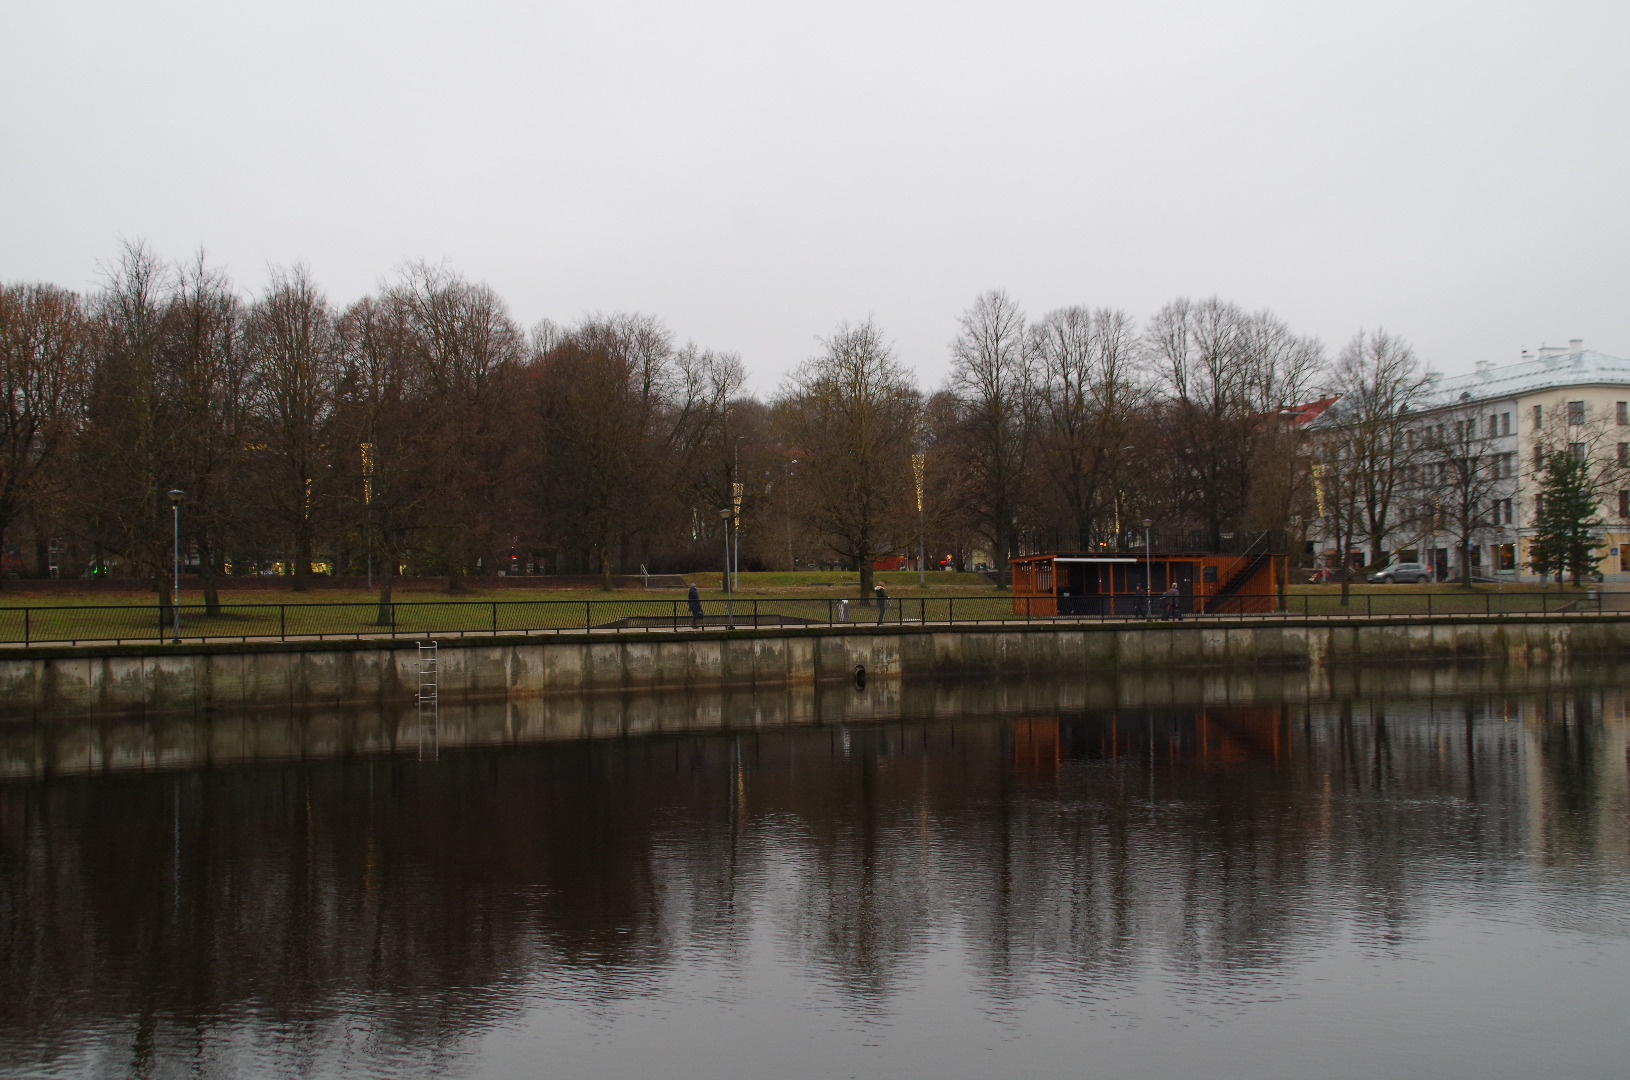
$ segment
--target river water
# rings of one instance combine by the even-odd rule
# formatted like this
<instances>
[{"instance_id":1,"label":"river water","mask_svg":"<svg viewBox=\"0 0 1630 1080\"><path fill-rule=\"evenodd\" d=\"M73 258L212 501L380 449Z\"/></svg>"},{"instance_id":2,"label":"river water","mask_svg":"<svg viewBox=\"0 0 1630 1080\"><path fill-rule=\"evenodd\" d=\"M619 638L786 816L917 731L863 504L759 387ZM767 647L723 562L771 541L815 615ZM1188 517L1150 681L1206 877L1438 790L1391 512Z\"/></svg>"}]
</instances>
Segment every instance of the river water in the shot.
<instances>
[{"instance_id":1,"label":"river water","mask_svg":"<svg viewBox=\"0 0 1630 1080\"><path fill-rule=\"evenodd\" d=\"M1338 687L1265 676L1187 686L979 685L918 695L888 687L790 705L739 698L711 703L693 728L522 739L430 739L392 736L384 752L321 756L302 738L250 755L103 754L93 776L38 723L2 734L11 780L0 784L0 1075L114 1077L986 1078L1624 1077L1630 1070L1630 844L1624 670L1582 669L1513 681L1496 672L1373 676ZM93 743L195 747L219 741L173 722L99 722ZM655 705L621 702L620 716L650 716ZM448 718L465 735L492 719Z\"/></svg>"}]
</instances>

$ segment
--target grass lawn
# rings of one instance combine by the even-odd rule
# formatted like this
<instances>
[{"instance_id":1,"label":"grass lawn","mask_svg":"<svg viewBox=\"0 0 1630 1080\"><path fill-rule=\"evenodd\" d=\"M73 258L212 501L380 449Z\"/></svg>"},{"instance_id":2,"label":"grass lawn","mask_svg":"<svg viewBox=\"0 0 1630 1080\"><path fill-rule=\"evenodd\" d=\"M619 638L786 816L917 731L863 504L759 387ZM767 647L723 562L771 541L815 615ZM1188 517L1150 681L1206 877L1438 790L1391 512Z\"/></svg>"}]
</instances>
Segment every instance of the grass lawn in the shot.
<instances>
[{"instance_id":1,"label":"grass lawn","mask_svg":"<svg viewBox=\"0 0 1630 1080\"><path fill-rule=\"evenodd\" d=\"M523 586L483 586L477 578L468 589L455 593L447 591L444 578L398 579L393 588L394 603L474 602L565 601L685 597L685 588L626 588L607 591L592 586L565 588L527 588ZM0 591L0 608L20 607L157 605L157 596L151 589L134 580L128 590L92 589L77 590L69 586L30 589L28 582L10 582L6 591ZM737 596L782 596L859 597L859 574L840 572L742 572ZM219 591L223 604L308 604L363 603L377 599L377 589L316 587L300 594L289 587L255 582L247 585L233 584ZM891 596L1005 595L977 573L928 572L926 589L918 587L916 572L879 572L875 576ZM683 575L685 582L696 584L704 598L724 597L720 572ZM181 596L183 604L202 603L202 593L194 578L183 578Z\"/></svg>"},{"instance_id":2,"label":"grass lawn","mask_svg":"<svg viewBox=\"0 0 1630 1080\"><path fill-rule=\"evenodd\" d=\"M688 625L684 590L475 588L454 594L432 579L397 583L386 621L380 624L376 593L363 589L230 588L222 591L220 611L206 612L197 588L182 588L182 636L218 638L372 634L391 631L404 635ZM133 587L129 592L45 590L0 593L0 642L120 639L153 641L170 633L159 625L157 599L151 591ZM1541 590L1537 585L1419 586L1353 585L1347 606L1340 605L1340 585L1291 586L1288 607L1291 615L1395 615L1519 613L1573 609L1586 590ZM738 618L787 619L794 622L875 622L876 609L858 602L858 575L838 573L742 574L742 587L734 595L733 615ZM915 572L878 573L892 600L887 621L997 620L1014 618L1011 596L975 574L930 573L927 588L917 586ZM727 610L718 574L694 575L708 616L723 616Z\"/></svg>"},{"instance_id":3,"label":"grass lawn","mask_svg":"<svg viewBox=\"0 0 1630 1080\"><path fill-rule=\"evenodd\" d=\"M375 590L315 588L302 592L260 585L222 588L218 612L205 611L201 590L184 578L181 594L183 638L218 638L372 634L394 630L398 634L564 630L612 626L687 625L686 589L638 589L478 587L450 594L442 579L398 580L387 621L381 626ZM160 628L157 596L133 582L130 590L19 589L0 595L0 642L121 639L153 641L169 635L169 626ZM743 574L734 598L733 615L826 623L847 616L853 621L874 621L876 609L860 604L858 573ZM890 620L994 619L1011 616L1011 598L976 574L930 573L927 589L917 586L915 572L880 572L877 576L896 602L889 610ZM707 616L722 616L728 611L719 574L688 576L698 585ZM844 599L851 601L847 612L837 606Z\"/></svg>"},{"instance_id":4,"label":"grass lawn","mask_svg":"<svg viewBox=\"0 0 1630 1080\"><path fill-rule=\"evenodd\" d=\"M1560 592L1554 586L1542 589L1538 584L1476 584L1470 587L1451 583L1423 585L1395 585L1356 583L1350 587L1349 605L1341 606L1341 585L1292 585L1289 590L1290 612L1318 615L1362 614L1515 613L1552 611L1571 608L1585 598L1590 589L1569 587Z\"/></svg>"}]
</instances>

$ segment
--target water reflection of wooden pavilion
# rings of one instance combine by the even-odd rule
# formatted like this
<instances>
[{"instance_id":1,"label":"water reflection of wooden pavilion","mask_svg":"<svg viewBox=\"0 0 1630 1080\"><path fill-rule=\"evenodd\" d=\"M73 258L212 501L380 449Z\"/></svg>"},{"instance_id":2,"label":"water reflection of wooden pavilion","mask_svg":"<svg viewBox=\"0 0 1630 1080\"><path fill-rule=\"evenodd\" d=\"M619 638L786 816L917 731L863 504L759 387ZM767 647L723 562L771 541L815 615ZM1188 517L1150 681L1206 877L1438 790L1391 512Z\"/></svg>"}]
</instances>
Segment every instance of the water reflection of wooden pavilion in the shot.
<instances>
[{"instance_id":1,"label":"water reflection of wooden pavilion","mask_svg":"<svg viewBox=\"0 0 1630 1080\"><path fill-rule=\"evenodd\" d=\"M1146 553L1127 544L1116 550L1057 552L1024 556L1011 560L1014 613L1036 617L1162 615L1162 596L1174 582L1178 590L1178 608L1181 613L1234 614L1282 610L1287 586L1287 564L1281 534L1262 533L1232 552L1203 549L1234 546L1229 537L1218 543L1195 542L1193 537L1173 538L1177 543L1152 544Z\"/></svg>"}]
</instances>

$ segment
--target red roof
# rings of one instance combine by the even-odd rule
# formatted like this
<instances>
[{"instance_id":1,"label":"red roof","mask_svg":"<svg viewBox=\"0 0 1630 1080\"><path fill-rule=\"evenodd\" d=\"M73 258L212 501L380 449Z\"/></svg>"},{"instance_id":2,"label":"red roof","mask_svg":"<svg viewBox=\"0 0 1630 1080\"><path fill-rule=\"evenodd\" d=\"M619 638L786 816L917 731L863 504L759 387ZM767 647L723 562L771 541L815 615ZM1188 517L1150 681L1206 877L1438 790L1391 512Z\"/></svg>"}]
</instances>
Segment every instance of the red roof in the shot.
<instances>
[{"instance_id":1,"label":"red roof","mask_svg":"<svg viewBox=\"0 0 1630 1080\"><path fill-rule=\"evenodd\" d=\"M1303 424L1310 423L1328 409L1339 399L1339 394L1314 401L1282 408L1280 415L1293 424Z\"/></svg>"}]
</instances>

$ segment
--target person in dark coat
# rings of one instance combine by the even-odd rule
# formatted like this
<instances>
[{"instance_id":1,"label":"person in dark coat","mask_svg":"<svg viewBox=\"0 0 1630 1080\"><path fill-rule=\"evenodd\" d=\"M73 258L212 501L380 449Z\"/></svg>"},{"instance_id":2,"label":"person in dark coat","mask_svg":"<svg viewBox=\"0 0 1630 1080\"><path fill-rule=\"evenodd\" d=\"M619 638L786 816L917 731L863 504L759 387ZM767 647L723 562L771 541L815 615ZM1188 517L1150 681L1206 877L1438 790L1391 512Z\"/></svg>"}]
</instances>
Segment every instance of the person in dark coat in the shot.
<instances>
[{"instance_id":1,"label":"person in dark coat","mask_svg":"<svg viewBox=\"0 0 1630 1080\"><path fill-rule=\"evenodd\" d=\"M877 622L880 624L884 621L884 614L888 606L889 599L883 587L880 583L874 589L878 612Z\"/></svg>"},{"instance_id":2,"label":"person in dark coat","mask_svg":"<svg viewBox=\"0 0 1630 1080\"><path fill-rule=\"evenodd\" d=\"M689 586L688 595L688 606L692 621L693 628L702 626L703 610L697 587L694 583Z\"/></svg>"}]
</instances>

